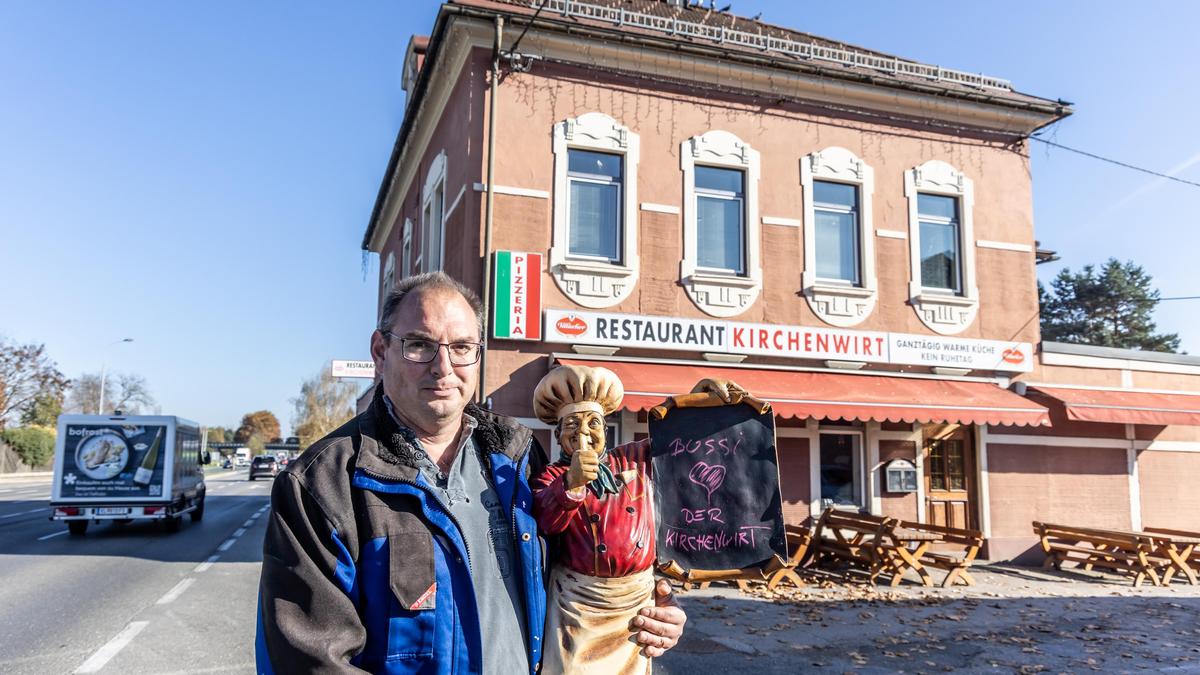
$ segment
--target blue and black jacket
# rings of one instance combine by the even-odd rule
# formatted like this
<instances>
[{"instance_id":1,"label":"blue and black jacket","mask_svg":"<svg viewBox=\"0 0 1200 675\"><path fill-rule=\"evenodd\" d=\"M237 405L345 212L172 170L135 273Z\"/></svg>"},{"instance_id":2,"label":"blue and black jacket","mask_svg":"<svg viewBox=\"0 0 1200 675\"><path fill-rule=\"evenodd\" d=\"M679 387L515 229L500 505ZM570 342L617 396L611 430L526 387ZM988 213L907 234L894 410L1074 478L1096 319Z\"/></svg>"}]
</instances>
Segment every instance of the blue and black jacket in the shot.
<instances>
[{"instance_id":1,"label":"blue and black jacket","mask_svg":"<svg viewBox=\"0 0 1200 675\"><path fill-rule=\"evenodd\" d=\"M275 479L272 495L272 510L264 545L256 648L258 673L343 672L406 673L482 673L482 635L465 545L457 523L427 488L413 460L420 451L405 440L385 408L378 390L371 408L314 445ZM499 497L511 513L529 636L529 659L534 672L540 662L545 611L544 565L532 510L532 497L527 478L546 458L529 430L510 419L472 406L466 412L478 421L474 437Z\"/></svg>"}]
</instances>

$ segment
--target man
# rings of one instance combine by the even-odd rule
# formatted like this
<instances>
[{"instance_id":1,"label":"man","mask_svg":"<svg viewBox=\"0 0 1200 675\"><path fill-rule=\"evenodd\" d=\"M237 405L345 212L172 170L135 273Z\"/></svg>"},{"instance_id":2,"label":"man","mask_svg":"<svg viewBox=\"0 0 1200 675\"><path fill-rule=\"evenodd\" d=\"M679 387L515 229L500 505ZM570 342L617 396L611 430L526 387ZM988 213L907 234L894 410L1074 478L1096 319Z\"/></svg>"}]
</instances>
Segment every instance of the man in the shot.
<instances>
[{"instance_id":1,"label":"man","mask_svg":"<svg viewBox=\"0 0 1200 675\"><path fill-rule=\"evenodd\" d=\"M273 672L506 673L535 672L541 658L545 612L544 575L528 477L546 461L530 431L512 420L469 404L477 385L482 331L481 304L473 292L440 272L404 279L386 297L378 330L371 335L371 353L381 380L369 409L312 446L276 479L272 494L272 514L265 540L256 653L259 673ZM630 633L650 656L659 656L676 643L686 619L663 581L657 589L657 606L641 610Z\"/></svg>"}]
</instances>

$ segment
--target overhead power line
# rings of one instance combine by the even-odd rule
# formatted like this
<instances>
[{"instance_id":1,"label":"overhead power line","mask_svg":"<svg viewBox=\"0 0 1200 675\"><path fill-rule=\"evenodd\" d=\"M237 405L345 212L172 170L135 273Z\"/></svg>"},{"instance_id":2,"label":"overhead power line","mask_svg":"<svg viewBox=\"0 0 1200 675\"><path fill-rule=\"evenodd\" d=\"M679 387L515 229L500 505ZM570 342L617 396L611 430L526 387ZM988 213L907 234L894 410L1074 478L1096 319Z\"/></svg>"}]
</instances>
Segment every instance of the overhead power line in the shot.
<instances>
[{"instance_id":1,"label":"overhead power line","mask_svg":"<svg viewBox=\"0 0 1200 675\"><path fill-rule=\"evenodd\" d=\"M1171 301L1178 300L1193 300L1200 299L1200 296L1179 296L1175 297L1158 298L1157 302Z\"/></svg>"},{"instance_id":2,"label":"overhead power line","mask_svg":"<svg viewBox=\"0 0 1200 675\"><path fill-rule=\"evenodd\" d=\"M1060 144L1035 135L1030 138L1052 147L1074 153L1107 163L1194 187L1200 187L1200 182L1195 182L1130 164Z\"/></svg>"}]
</instances>

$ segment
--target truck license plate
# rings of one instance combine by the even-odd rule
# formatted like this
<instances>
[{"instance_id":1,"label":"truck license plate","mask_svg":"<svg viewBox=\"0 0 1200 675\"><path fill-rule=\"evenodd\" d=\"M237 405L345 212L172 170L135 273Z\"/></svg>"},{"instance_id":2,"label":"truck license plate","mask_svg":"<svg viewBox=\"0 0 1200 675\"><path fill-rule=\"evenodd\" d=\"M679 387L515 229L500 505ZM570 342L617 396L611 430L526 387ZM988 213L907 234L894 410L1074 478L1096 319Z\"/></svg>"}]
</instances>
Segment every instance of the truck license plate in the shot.
<instances>
[{"instance_id":1,"label":"truck license plate","mask_svg":"<svg viewBox=\"0 0 1200 675\"><path fill-rule=\"evenodd\" d=\"M101 516L129 515L130 510L128 507L123 508L113 507L102 507L95 510L96 515Z\"/></svg>"}]
</instances>

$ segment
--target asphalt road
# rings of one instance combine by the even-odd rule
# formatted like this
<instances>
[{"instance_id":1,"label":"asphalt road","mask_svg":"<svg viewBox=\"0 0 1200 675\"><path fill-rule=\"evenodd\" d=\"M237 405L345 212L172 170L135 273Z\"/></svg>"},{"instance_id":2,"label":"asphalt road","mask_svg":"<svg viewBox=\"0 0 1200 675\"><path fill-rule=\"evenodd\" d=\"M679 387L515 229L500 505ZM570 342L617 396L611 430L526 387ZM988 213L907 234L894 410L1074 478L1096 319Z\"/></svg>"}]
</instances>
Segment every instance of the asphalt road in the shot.
<instances>
[{"instance_id":1,"label":"asphalt road","mask_svg":"<svg viewBox=\"0 0 1200 675\"><path fill-rule=\"evenodd\" d=\"M135 521L127 525L92 524L84 537L71 536L62 522L49 521L50 478L0 480L0 672L18 674L91 672L133 674L253 672L257 589L263 536L269 504L270 481L246 481L246 469L209 474L206 512L200 524L185 518L180 532L168 533L157 523Z\"/></svg>"}]
</instances>

